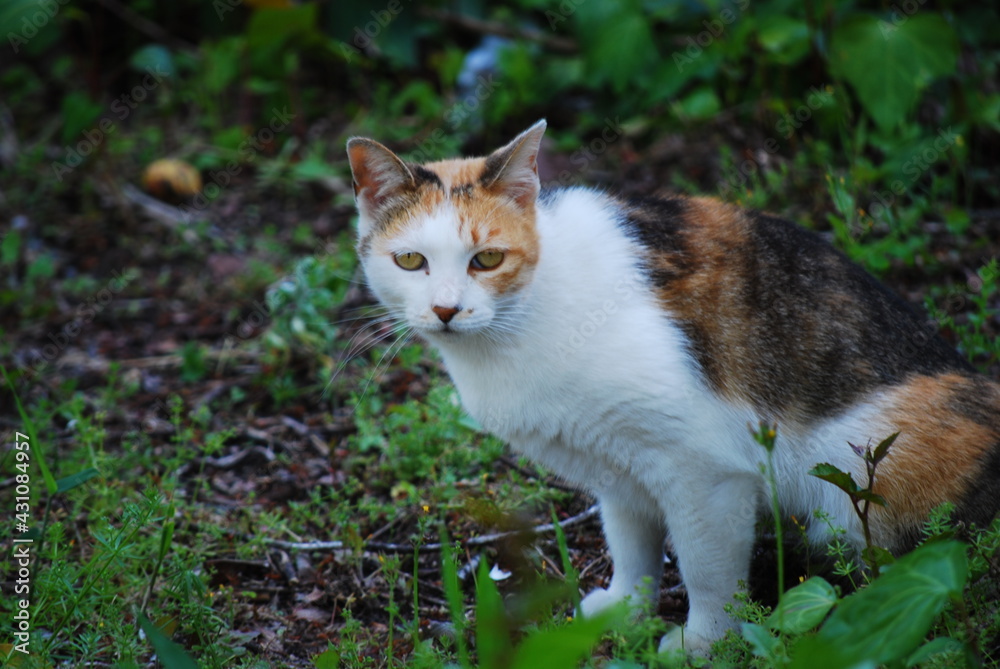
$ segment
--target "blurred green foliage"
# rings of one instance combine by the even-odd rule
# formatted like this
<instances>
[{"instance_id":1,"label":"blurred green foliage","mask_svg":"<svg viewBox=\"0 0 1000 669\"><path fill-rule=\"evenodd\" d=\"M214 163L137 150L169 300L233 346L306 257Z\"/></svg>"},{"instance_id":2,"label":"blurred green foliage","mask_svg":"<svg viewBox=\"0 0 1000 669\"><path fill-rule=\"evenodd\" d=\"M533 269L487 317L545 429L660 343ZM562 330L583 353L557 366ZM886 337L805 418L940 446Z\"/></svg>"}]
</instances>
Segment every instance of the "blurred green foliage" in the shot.
<instances>
[{"instance_id":1,"label":"blurred green foliage","mask_svg":"<svg viewBox=\"0 0 1000 669\"><path fill-rule=\"evenodd\" d=\"M791 0L624 1L620 2L519 0L502 6L481 1L412 3L406 0L375 0L347 3L218 0L210 3L133 1L112 15L99 4L6 0L0 7L0 30L28 62L48 67L62 96L63 142L71 143L105 111L108 94L149 70L161 73L170 92L156 100L164 114L191 104L214 146L230 147L242 137L234 127L265 121L270 108L288 106L312 119L329 112L319 101L323 87L341 92L334 113L357 130L391 140L435 137L426 148L434 157L453 151L474 133L493 143L540 116L563 118L580 138L601 129L607 116L620 116L646 128L682 128L732 110L739 119L776 127L778 139L802 125L800 108L815 90L830 90L832 100L808 116L822 138L839 138L839 150L865 158L854 165L856 176L872 184L899 171L893 162L948 125L961 135L1000 131L1000 92L985 83L996 80L998 36L984 27L997 22L997 7L902 0L894 4L841 0L802 3ZM14 66L3 75L14 99L26 97L38 83ZM111 41L109 29L120 23L128 29Z\"/></svg>"}]
</instances>

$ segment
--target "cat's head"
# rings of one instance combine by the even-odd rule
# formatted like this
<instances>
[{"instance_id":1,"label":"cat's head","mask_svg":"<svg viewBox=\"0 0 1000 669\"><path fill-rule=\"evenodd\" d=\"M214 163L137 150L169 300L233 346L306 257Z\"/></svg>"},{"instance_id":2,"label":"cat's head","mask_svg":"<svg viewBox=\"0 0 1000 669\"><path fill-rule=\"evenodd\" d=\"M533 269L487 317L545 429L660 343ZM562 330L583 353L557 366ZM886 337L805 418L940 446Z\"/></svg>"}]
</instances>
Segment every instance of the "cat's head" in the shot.
<instances>
[{"instance_id":1,"label":"cat's head","mask_svg":"<svg viewBox=\"0 0 1000 669\"><path fill-rule=\"evenodd\" d=\"M386 147L368 138L351 138L347 144L359 217L358 251L370 286L382 303L420 334L447 337L476 333L496 333L516 330L513 318L530 285L539 257L539 241L536 226L536 201L540 190L536 160L546 123L541 120L505 146L486 157L449 160L422 165L406 164Z\"/></svg>"}]
</instances>

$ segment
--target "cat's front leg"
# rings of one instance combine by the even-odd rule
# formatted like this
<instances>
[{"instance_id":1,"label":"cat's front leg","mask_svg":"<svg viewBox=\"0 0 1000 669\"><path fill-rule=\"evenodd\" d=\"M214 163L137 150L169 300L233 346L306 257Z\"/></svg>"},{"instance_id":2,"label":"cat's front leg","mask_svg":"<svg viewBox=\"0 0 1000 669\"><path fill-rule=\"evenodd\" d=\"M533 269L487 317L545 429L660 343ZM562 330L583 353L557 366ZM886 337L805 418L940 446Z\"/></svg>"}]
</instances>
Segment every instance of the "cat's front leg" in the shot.
<instances>
[{"instance_id":1,"label":"cat's front leg","mask_svg":"<svg viewBox=\"0 0 1000 669\"><path fill-rule=\"evenodd\" d=\"M755 505L760 496L760 480L751 476L733 475L719 480L692 476L677 484L664 507L670 538L678 559L680 572L689 598L688 618L684 627L674 629L662 638L660 652L681 649L699 654L707 653L712 643L723 636L728 629L735 627L736 623L725 611L725 605L731 602L741 583L747 581L754 537L754 519L748 519L743 511L749 505Z\"/></svg>"},{"instance_id":2,"label":"cat's front leg","mask_svg":"<svg viewBox=\"0 0 1000 669\"><path fill-rule=\"evenodd\" d=\"M580 606L582 615L591 616L622 602L629 598L634 605L640 605L646 600L654 598L658 595L663 566L663 549L665 530L660 511L652 500L637 504L635 499L623 499L613 494L599 495L604 532L613 562L613 574L609 588L594 590L583 599Z\"/></svg>"}]
</instances>

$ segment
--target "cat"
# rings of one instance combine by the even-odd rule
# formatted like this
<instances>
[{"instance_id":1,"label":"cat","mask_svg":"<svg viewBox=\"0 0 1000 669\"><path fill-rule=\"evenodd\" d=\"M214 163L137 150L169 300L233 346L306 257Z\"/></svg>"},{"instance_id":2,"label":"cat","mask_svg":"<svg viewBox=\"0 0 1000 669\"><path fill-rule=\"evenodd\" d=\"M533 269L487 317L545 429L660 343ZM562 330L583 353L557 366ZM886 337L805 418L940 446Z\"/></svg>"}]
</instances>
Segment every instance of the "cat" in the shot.
<instances>
[{"instance_id":1,"label":"cat","mask_svg":"<svg viewBox=\"0 0 1000 669\"><path fill-rule=\"evenodd\" d=\"M486 158L451 159L422 165L408 164L375 140L352 137L347 146L359 216L357 249L369 287L391 313L438 350L469 414L516 450L597 497L614 572L609 585L583 597L581 615L590 616L622 601L656 597L664 562L663 547L668 529L690 602L687 623L665 635L659 648L702 653L736 623L723 609L748 576L756 519L769 500L762 468L766 455L747 428L762 421L779 426L772 460L782 512L806 519L821 508L855 548L864 547L863 529L845 493L806 472L826 461L866 483L864 460L852 449L900 433L876 474L875 489L888 503L871 509L873 542L898 552L912 546L929 511L946 500L957 505L957 518L987 526L1000 507L1000 385L978 374L898 297L814 233L780 218L703 197L625 199L583 186L541 190L536 160L546 124L543 119ZM828 526L813 519L806 531L813 542L828 541Z\"/></svg>"}]
</instances>

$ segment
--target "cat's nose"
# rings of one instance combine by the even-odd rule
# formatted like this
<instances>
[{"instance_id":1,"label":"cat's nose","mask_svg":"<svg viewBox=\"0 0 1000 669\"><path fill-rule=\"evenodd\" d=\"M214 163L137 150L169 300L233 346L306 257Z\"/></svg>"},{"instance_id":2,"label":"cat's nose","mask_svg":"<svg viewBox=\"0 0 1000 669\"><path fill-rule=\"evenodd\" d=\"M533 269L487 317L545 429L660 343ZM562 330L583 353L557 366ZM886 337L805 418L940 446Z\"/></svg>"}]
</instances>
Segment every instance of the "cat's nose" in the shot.
<instances>
[{"instance_id":1,"label":"cat's nose","mask_svg":"<svg viewBox=\"0 0 1000 669\"><path fill-rule=\"evenodd\" d=\"M450 307L434 306L432 309L443 323L449 323L457 312L458 313L460 309L456 307Z\"/></svg>"}]
</instances>

